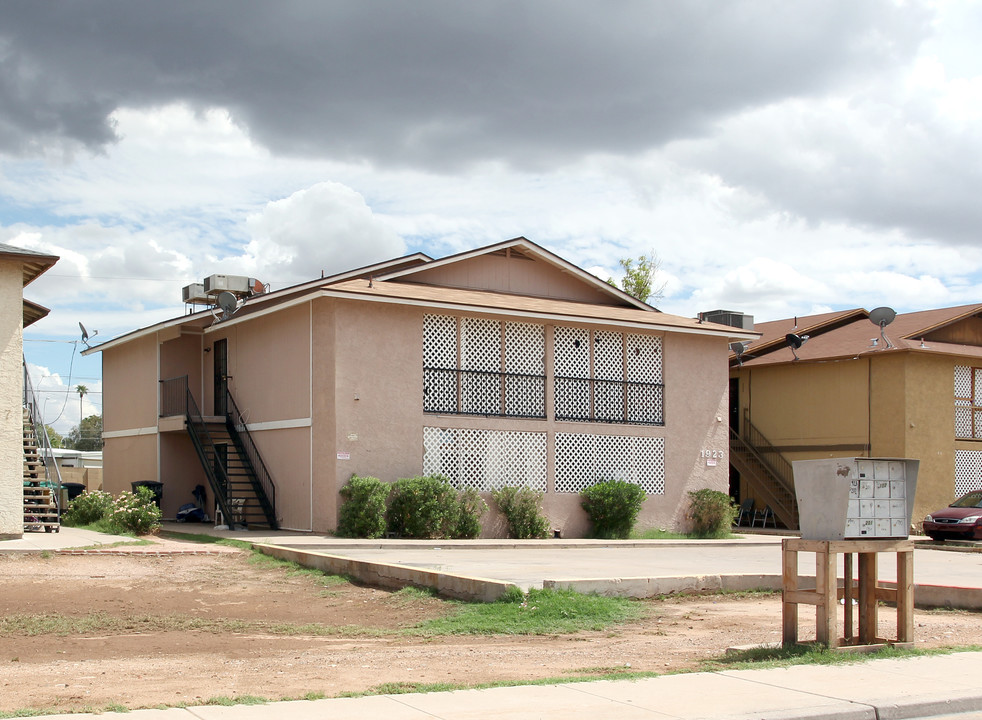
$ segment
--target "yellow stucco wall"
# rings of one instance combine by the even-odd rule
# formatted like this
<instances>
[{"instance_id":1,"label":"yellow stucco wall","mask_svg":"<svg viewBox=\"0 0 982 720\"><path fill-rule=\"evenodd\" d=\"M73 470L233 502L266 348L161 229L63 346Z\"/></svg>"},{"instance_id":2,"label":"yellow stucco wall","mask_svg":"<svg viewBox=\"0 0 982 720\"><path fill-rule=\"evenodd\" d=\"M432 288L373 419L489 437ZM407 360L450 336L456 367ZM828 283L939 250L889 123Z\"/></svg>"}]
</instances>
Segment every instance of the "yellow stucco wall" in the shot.
<instances>
[{"instance_id":1,"label":"yellow stucco wall","mask_svg":"<svg viewBox=\"0 0 982 720\"><path fill-rule=\"evenodd\" d=\"M790 460L846 456L905 457L921 460L912 520L915 525L929 512L954 500L954 449L982 449L982 443L954 439L953 366L967 363L954 357L923 352L878 352L855 360L819 363L798 363L731 370L740 383L740 417L749 406L752 423Z\"/></svg>"}]
</instances>

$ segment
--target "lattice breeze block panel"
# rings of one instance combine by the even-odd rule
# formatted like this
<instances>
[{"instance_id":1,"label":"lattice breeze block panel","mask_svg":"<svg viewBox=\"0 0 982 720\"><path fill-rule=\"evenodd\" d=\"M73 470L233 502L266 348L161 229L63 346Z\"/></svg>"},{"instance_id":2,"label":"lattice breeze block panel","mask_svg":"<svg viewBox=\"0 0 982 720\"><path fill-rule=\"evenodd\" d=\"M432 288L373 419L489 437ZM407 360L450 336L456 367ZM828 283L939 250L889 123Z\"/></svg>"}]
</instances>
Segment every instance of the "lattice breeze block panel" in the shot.
<instances>
[{"instance_id":1,"label":"lattice breeze block panel","mask_svg":"<svg viewBox=\"0 0 982 720\"><path fill-rule=\"evenodd\" d=\"M423 427L424 451L423 474L441 474L447 477L456 488L472 487L480 491L491 491L506 486L527 487L542 492L546 491L547 457L546 433L498 431L474 429Z\"/></svg>"},{"instance_id":2,"label":"lattice breeze block panel","mask_svg":"<svg viewBox=\"0 0 982 720\"><path fill-rule=\"evenodd\" d=\"M657 383L662 383L662 339L657 336L634 334L627 334L627 379L632 382Z\"/></svg>"},{"instance_id":3,"label":"lattice breeze block panel","mask_svg":"<svg viewBox=\"0 0 982 720\"><path fill-rule=\"evenodd\" d=\"M955 450L955 496L957 497L969 492L982 489L982 451Z\"/></svg>"},{"instance_id":4,"label":"lattice breeze block panel","mask_svg":"<svg viewBox=\"0 0 982 720\"><path fill-rule=\"evenodd\" d=\"M665 494L665 438L556 433L556 493L580 493L587 487L606 479L617 479L638 484L649 494Z\"/></svg>"}]
</instances>

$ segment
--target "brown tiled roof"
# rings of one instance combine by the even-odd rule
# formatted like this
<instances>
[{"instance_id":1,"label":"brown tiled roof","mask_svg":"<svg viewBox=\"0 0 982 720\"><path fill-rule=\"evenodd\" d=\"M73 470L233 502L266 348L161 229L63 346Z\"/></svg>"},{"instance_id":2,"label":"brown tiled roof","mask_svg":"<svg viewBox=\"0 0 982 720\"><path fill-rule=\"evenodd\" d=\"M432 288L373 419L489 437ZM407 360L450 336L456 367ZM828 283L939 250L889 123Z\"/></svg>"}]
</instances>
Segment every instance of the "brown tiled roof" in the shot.
<instances>
[{"instance_id":1,"label":"brown tiled roof","mask_svg":"<svg viewBox=\"0 0 982 720\"><path fill-rule=\"evenodd\" d=\"M370 299L417 304L447 305L465 309L470 308L475 312L520 313L589 320L608 321L612 323L636 324L656 329L676 330L744 338L753 333L738 328L686 318L656 311L623 307L605 306L555 299L409 283L370 281L357 279L325 287L323 292L337 296L349 296L353 299Z\"/></svg>"},{"instance_id":2,"label":"brown tiled roof","mask_svg":"<svg viewBox=\"0 0 982 720\"><path fill-rule=\"evenodd\" d=\"M798 318L798 329L793 331L800 336L809 335L809 339L796 351L799 362L817 362L889 352L912 351L971 356L982 356L982 348L955 343L927 341L922 348L921 338L934 330L982 312L982 304L970 305L900 314L883 330L889 345L880 336L880 328L869 321L867 311L860 309ZM741 360L744 367L753 367L794 362L794 354L785 341L786 334L792 332L794 319L787 319L757 324L756 329L764 333L761 340L750 345ZM731 354L731 365L737 361Z\"/></svg>"}]
</instances>

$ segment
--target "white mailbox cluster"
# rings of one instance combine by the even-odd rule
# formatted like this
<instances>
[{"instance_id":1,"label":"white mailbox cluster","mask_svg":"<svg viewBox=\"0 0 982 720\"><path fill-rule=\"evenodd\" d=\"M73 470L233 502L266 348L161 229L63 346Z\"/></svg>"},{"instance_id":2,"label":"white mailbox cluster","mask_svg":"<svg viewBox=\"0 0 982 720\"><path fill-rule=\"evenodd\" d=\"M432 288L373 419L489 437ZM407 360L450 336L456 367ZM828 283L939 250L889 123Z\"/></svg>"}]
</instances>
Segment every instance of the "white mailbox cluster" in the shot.
<instances>
[{"instance_id":1,"label":"white mailbox cluster","mask_svg":"<svg viewBox=\"0 0 982 720\"><path fill-rule=\"evenodd\" d=\"M919 462L911 459L851 457L793 462L795 487L799 510L799 522L802 538L820 540L908 538Z\"/></svg>"}]
</instances>

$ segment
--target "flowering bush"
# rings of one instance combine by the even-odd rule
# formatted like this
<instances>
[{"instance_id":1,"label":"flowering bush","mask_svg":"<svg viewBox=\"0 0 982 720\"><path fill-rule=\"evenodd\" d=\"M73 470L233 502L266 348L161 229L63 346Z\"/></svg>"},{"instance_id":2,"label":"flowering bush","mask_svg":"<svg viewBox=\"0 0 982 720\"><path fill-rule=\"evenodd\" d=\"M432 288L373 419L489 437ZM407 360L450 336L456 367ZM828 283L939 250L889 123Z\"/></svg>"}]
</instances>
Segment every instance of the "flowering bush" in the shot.
<instances>
[{"instance_id":1,"label":"flowering bush","mask_svg":"<svg viewBox=\"0 0 982 720\"><path fill-rule=\"evenodd\" d=\"M136 494L125 491L116 499L107 519L112 532L121 533L130 533L141 535L156 533L160 528L161 510L156 506L154 493L147 487L138 487Z\"/></svg>"},{"instance_id":2,"label":"flowering bush","mask_svg":"<svg viewBox=\"0 0 982 720\"><path fill-rule=\"evenodd\" d=\"M114 503L112 495L107 492L97 490L84 492L71 501L67 510L62 514L61 523L67 526L82 526L92 524L106 517L110 512Z\"/></svg>"}]
</instances>

